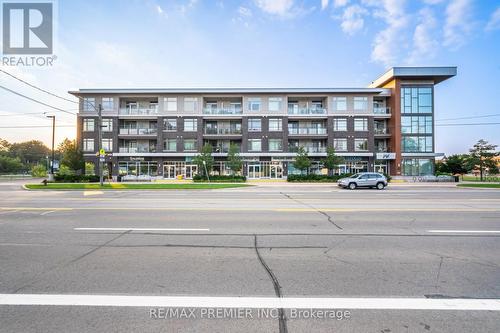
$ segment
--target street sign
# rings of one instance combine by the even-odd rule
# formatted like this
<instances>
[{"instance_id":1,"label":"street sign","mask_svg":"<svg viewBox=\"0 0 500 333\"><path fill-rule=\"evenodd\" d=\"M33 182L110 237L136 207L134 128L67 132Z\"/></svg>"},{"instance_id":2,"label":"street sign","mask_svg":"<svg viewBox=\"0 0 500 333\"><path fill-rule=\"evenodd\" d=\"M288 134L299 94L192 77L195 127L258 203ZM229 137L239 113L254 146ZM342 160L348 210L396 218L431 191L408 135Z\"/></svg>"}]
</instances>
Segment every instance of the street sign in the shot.
<instances>
[{"instance_id":1,"label":"street sign","mask_svg":"<svg viewBox=\"0 0 500 333\"><path fill-rule=\"evenodd\" d=\"M376 159L381 160L392 160L396 158L396 154L394 153L376 153Z\"/></svg>"},{"instance_id":2,"label":"street sign","mask_svg":"<svg viewBox=\"0 0 500 333\"><path fill-rule=\"evenodd\" d=\"M101 156L105 156L106 153L104 149L100 149L99 153Z\"/></svg>"}]
</instances>

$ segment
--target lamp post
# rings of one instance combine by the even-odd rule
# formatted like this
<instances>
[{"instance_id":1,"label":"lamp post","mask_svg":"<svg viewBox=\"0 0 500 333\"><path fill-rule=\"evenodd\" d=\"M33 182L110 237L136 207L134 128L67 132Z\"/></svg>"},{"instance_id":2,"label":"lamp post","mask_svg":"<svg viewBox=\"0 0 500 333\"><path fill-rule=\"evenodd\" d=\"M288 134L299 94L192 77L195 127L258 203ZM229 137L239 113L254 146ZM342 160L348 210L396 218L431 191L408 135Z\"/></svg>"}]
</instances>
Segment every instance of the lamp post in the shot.
<instances>
[{"instance_id":1,"label":"lamp post","mask_svg":"<svg viewBox=\"0 0 500 333\"><path fill-rule=\"evenodd\" d=\"M206 162L204 159L202 162L204 166L207 177L208 182L210 183L210 180L206 164Z\"/></svg>"},{"instance_id":2,"label":"lamp post","mask_svg":"<svg viewBox=\"0 0 500 333\"><path fill-rule=\"evenodd\" d=\"M50 173L48 179L50 181L54 181L54 166L55 152L54 148L55 134L55 115L45 116L52 119L52 153L51 160Z\"/></svg>"}]
</instances>

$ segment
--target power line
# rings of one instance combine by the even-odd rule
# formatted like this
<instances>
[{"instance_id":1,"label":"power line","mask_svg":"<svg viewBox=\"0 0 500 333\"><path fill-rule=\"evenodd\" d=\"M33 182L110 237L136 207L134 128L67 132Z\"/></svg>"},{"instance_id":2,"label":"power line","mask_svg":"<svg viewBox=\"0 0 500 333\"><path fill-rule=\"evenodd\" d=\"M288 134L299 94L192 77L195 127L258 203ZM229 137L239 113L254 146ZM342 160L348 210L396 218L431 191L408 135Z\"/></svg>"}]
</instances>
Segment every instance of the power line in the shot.
<instances>
[{"instance_id":1,"label":"power line","mask_svg":"<svg viewBox=\"0 0 500 333\"><path fill-rule=\"evenodd\" d=\"M65 113L73 115L77 115L75 113L71 112L65 110L48 104L40 101L38 100L25 95L0 85L0 89L1 88L14 94L22 97L37 103Z\"/></svg>"},{"instance_id":2,"label":"power line","mask_svg":"<svg viewBox=\"0 0 500 333\"><path fill-rule=\"evenodd\" d=\"M7 75L31 87L38 90L50 95L72 103L78 104L78 102L74 101L58 95L46 90L36 86L7 72L1 69L0 68L0 72L2 72Z\"/></svg>"},{"instance_id":3,"label":"power line","mask_svg":"<svg viewBox=\"0 0 500 333\"><path fill-rule=\"evenodd\" d=\"M491 114L489 115L474 116L464 117L454 118L438 119L435 121L443 121L454 120L471 119L480 118L493 117L500 116L500 114Z\"/></svg>"},{"instance_id":4,"label":"power line","mask_svg":"<svg viewBox=\"0 0 500 333\"><path fill-rule=\"evenodd\" d=\"M471 123L453 124L437 124L434 126L477 126L494 125L499 125L500 123L500 122L494 122L490 123Z\"/></svg>"},{"instance_id":5,"label":"power line","mask_svg":"<svg viewBox=\"0 0 500 333\"><path fill-rule=\"evenodd\" d=\"M17 116L32 115L44 115L48 112L33 112L31 113L16 113L4 114L0 114L0 117L5 116L13 117Z\"/></svg>"},{"instance_id":6,"label":"power line","mask_svg":"<svg viewBox=\"0 0 500 333\"><path fill-rule=\"evenodd\" d=\"M53 126L37 125L26 125L22 126L0 126L1 129L14 129L27 128L25 129L32 128L50 128ZM76 125L59 125L56 127L76 127Z\"/></svg>"}]
</instances>

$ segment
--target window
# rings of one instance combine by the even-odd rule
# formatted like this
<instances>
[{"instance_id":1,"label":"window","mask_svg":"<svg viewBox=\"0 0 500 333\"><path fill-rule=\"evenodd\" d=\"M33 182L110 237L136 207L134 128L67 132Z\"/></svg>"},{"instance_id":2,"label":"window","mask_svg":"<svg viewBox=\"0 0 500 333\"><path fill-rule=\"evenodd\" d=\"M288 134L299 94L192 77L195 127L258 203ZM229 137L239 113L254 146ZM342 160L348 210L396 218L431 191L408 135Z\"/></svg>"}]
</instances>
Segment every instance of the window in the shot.
<instances>
[{"instance_id":1,"label":"window","mask_svg":"<svg viewBox=\"0 0 500 333\"><path fill-rule=\"evenodd\" d=\"M189 132L197 131L197 119L185 119L184 122L184 131Z\"/></svg>"},{"instance_id":2,"label":"window","mask_svg":"<svg viewBox=\"0 0 500 333\"><path fill-rule=\"evenodd\" d=\"M433 127L432 124L432 116L401 116L401 132L404 134L432 134Z\"/></svg>"},{"instance_id":3,"label":"window","mask_svg":"<svg viewBox=\"0 0 500 333\"><path fill-rule=\"evenodd\" d=\"M165 139L164 142L163 146L163 150L166 151L175 152L177 149L177 144L176 139Z\"/></svg>"},{"instance_id":4,"label":"window","mask_svg":"<svg viewBox=\"0 0 500 333\"><path fill-rule=\"evenodd\" d=\"M103 132L112 132L113 130L113 120L109 118L104 118L106 119L102 119L102 122L101 127Z\"/></svg>"},{"instance_id":5,"label":"window","mask_svg":"<svg viewBox=\"0 0 500 333\"><path fill-rule=\"evenodd\" d=\"M198 107L198 98L194 97L185 97L184 100L184 111L187 112L196 112Z\"/></svg>"},{"instance_id":6,"label":"window","mask_svg":"<svg viewBox=\"0 0 500 333\"><path fill-rule=\"evenodd\" d=\"M367 151L368 149L368 139L355 139L355 151Z\"/></svg>"},{"instance_id":7,"label":"window","mask_svg":"<svg viewBox=\"0 0 500 333\"><path fill-rule=\"evenodd\" d=\"M339 112L343 111L347 111L347 98L345 97L333 97L333 105L334 111Z\"/></svg>"},{"instance_id":8,"label":"window","mask_svg":"<svg viewBox=\"0 0 500 333\"><path fill-rule=\"evenodd\" d=\"M367 131L368 129L368 119L366 118L355 118L354 121L354 130L357 131Z\"/></svg>"},{"instance_id":9,"label":"window","mask_svg":"<svg viewBox=\"0 0 500 333\"><path fill-rule=\"evenodd\" d=\"M107 152L112 151L113 147L113 140L110 138L103 138L102 141L102 149L103 149Z\"/></svg>"},{"instance_id":10,"label":"window","mask_svg":"<svg viewBox=\"0 0 500 333\"><path fill-rule=\"evenodd\" d=\"M261 107L261 98L257 97L253 98L248 98L248 110L251 111L257 112L260 111Z\"/></svg>"},{"instance_id":11,"label":"window","mask_svg":"<svg viewBox=\"0 0 500 333\"><path fill-rule=\"evenodd\" d=\"M347 119L345 118L336 118L332 121L334 121L334 131L347 131Z\"/></svg>"},{"instance_id":12,"label":"window","mask_svg":"<svg viewBox=\"0 0 500 333\"><path fill-rule=\"evenodd\" d=\"M177 111L177 98L175 97L165 97L164 100L164 107L166 111L171 111L169 112L176 111Z\"/></svg>"},{"instance_id":13,"label":"window","mask_svg":"<svg viewBox=\"0 0 500 333\"><path fill-rule=\"evenodd\" d=\"M174 118L168 118L170 119L165 119L163 120L164 126L164 131L176 131L177 129L177 120Z\"/></svg>"},{"instance_id":14,"label":"window","mask_svg":"<svg viewBox=\"0 0 500 333\"><path fill-rule=\"evenodd\" d=\"M83 151L88 152L94 152L95 148L94 147L94 139L90 138L85 138L87 139L83 139Z\"/></svg>"},{"instance_id":15,"label":"window","mask_svg":"<svg viewBox=\"0 0 500 333\"><path fill-rule=\"evenodd\" d=\"M368 108L368 97L354 97L354 106L353 104L354 111L366 111Z\"/></svg>"},{"instance_id":16,"label":"window","mask_svg":"<svg viewBox=\"0 0 500 333\"><path fill-rule=\"evenodd\" d=\"M84 120L83 118L83 131L88 132L93 132L95 129L95 123L94 119L89 118L85 118Z\"/></svg>"},{"instance_id":17,"label":"window","mask_svg":"<svg viewBox=\"0 0 500 333\"><path fill-rule=\"evenodd\" d=\"M196 139L184 139L184 151L196 151Z\"/></svg>"},{"instance_id":18,"label":"window","mask_svg":"<svg viewBox=\"0 0 500 333\"><path fill-rule=\"evenodd\" d=\"M261 119L257 118L249 118L248 121L248 131L258 132L261 131Z\"/></svg>"},{"instance_id":19,"label":"window","mask_svg":"<svg viewBox=\"0 0 500 333\"><path fill-rule=\"evenodd\" d=\"M282 151L283 149L283 140L281 139L269 139L269 151Z\"/></svg>"},{"instance_id":20,"label":"window","mask_svg":"<svg viewBox=\"0 0 500 333\"><path fill-rule=\"evenodd\" d=\"M281 107L282 102L282 98L280 97L269 97L268 104L268 110L271 112L277 112L281 110L282 106Z\"/></svg>"},{"instance_id":21,"label":"window","mask_svg":"<svg viewBox=\"0 0 500 333\"><path fill-rule=\"evenodd\" d=\"M402 159L402 174L405 176L415 176L432 175L434 172L434 161L431 159Z\"/></svg>"},{"instance_id":22,"label":"window","mask_svg":"<svg viewBox=\"0 0 500 333\"><path fill-rule=\"evenodd\" d=\"M269 131L282 131L282 119L278 118L270 118L269 121Z\"/></svg>"},{"instance_id":23,"label":"window","mask_svg":"<svg viewBox=\"0 0 500 333\"><path fill-rule=\"evenodd\" d=\"M248 142L248 151L261 151L261 139L249 139Z\"/></svg>"},{"instance_id":24,"label":"window","mask_svg":"<svg viewBox=\"0 0 500 333\"><path fill-rule=\"evenodd\" d=\"M95 98L93 97L84 97L83 100L83 111L96 111Z\"/></svg>"},{"instance_id":25,"label":"window","mask_svg":"<svg viewBox=\"0 0 500 333\"><path fill-rule=\"evenodd\" d=\"M104 111L110 111L114 110L114 98L112 97L103 97L102 100L102 107Z\"/></svg>"},{"instance_id":26,"label":"window","mask_svg":"<svg viewBox=\"0 0 500 333\"><path fill-rule=\"evenodd\" d=\"M333 144L334 142L334 149L337 151L347 151L347 139L345 138L337 138L339 139L334 139Z\"/></svg>"},{"instance_id":27,"label":"window","mask_svg":"<svg viewBox=\"0 0 500 333\"><path fill-rule=\"evenodd\" d=\"M402 87L401 90L401 113L405 114L414 113L432 113L433 102L432 87Z\"/></svg>"},{"instance_id":28,"label":"window","mask_svg":"<svg viewBox=\"0 0 500 333\"><path fill-rule=\"evenodd\" d=\"M433 152L433 140L432 136L402 136L402 152Z\"/></svg>"}]
</instances>

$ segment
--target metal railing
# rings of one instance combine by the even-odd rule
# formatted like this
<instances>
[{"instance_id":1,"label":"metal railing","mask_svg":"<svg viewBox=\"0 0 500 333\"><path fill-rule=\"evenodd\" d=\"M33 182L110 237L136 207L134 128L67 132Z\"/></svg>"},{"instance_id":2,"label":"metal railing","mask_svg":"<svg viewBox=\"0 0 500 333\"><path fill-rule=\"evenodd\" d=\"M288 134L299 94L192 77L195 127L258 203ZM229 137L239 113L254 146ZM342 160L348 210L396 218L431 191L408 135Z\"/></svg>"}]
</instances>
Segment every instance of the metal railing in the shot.
<instances>
[{"instance_id":1,"label":"metal railing","mask_svg":"<svg viewBox=\"0 0 500 333\"><path fill-rule=\"evenodd\" d=\"M391 134L390 133L389 128L375 128L374 130L374 134L377 135Z\"/></svg>"},{"instance_id":2,"label":"metal railing","mask_svg":"<svg viewBox=\"0 0 500 333\"><path fill-rule=\"evenodd\" d=\"M121 115L157 115L158 113L158 108L120 108L119 113Z\"/></svg>"},{"instance_id":3,"label":"metal railing","mask_svg":"<svg viewBox=\"0 0 500 333\"><path fill-rule=\"evenodd\" d=\"M119 152L122 153L152 153L156 152L156 149L145 148L143 147L119 147Z\"/></svg>"},{"instance_id":4,"label":"metal railing","mask_svg":"<svg viewBox=\"0 0 500 333\"><path fill-rule=\"evenodd\" d=\"M327 113L327 110L324 108L288 108L288 114L291 115L322 115Z\"/></svg>"},{"instance_id":5,"label":"metal railing","mask_svg":"<svg viewBox=\"0 0 500 333\"><path fill-rule=\"evenodd\" d=\"M390 107L373 107L373 113L376 114L391 114L391 110Z\"/></svg>"},{"instance_id":6,"label":"metal railing","mask_svg":"<svg viewBox=\"0 0 500 333\"><path fill-rule=\"evenodd\" d=\"M157 132L157 128L120 128L119 133L121 135L156 135L158 131Z\"/></svg>"},{"instance_id":7,"label":"metal railing","mask_svg":"<svg viewBox=\"0 0 500 333\"><path fill-rule=\"evenodd\" d=\"M203 110L203 114L214 115L237 115L242 114L242 109L240 108L204 108Z\"/></svg>"},{"instance_id":8,"label":"metal railing","mask_svg":"<svg viewBox=\"0 0 500 333\"><path fill-rule=\"evenodd\" d=\"M213 135L241 135L242 133L241 129L227 128L205 128L204 130L204 134Z\"/></svg>"},{"instance_id":9,"label":"metal railing","mask_svg":"<svg viewBox=\"0 0 500 333\"><path fill-rule=\"evenodd\" d=\"M326 151L326 147L313 147L303 146L304 150L308 153L325 153ZM294 153L298 152L299 148L300 147L294 146L289 146L288 149L289 152L293 152Z\"/></svg>"},{"instance_id":10,"label":"metal railing","mask_svg":"<svg viewBox=\"0 0 500 333\"><path fill-rule=\"evenodd\" d=\"M327 133L327 129L322 127L301 127L297 128L289 127L288 130L289 135L323 135Z\"/></svg>"}]
</instances>

